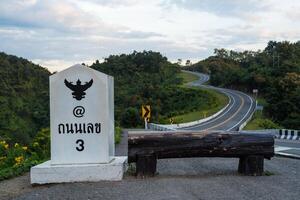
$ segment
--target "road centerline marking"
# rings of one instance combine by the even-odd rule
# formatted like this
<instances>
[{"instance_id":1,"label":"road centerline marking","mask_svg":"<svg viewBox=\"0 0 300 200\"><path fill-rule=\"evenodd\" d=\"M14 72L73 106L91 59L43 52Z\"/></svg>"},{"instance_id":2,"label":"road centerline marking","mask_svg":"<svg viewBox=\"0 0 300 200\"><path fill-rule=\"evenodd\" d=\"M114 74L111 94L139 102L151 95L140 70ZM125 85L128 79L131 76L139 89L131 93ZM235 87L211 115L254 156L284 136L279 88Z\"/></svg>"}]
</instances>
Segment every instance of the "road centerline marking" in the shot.
<instances>
[{"instance_id":1,"label":"road centerline marking","mask_svg":"<svg viewBox=\"0 0 300 200\"><path fill-rule=\"evenodd\" d=\"M231 116L227 119L221 123L211 127L207 129L204 129L204 131L213 129L214 128L220 126L224 124L230 120L238 114L241 109L242 109L244 104L244 99L240 96L242 95L237 94L238 97L239 95L239 99L240 98L242 102L237 111Z\"/></svg>"}]
</instances>

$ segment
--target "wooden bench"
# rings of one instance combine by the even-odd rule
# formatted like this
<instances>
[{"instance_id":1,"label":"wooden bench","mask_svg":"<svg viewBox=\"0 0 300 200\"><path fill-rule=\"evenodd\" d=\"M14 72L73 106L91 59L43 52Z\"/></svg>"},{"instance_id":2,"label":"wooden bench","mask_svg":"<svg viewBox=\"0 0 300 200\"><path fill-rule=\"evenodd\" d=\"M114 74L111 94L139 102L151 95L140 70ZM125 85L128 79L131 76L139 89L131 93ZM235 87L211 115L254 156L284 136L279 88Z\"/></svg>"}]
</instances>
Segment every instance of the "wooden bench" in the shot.
<instances>
[{"instance_id":1,"label":"wooden bench","mask_svg":"<svg viewBox=\"0 0 300 200\"><path fill-rule=\"evenodd\" d=\"M267 134L228 132L215 131L211 132L195 132L187 131L173 132L151 131L132 131L128 133L128 163L136 162L136 175L140 177L150 176L154 176L156 172L157 159L177 158L198 157L222 157L239 158L238 172L245 175L262 176L264 169L264 158L269 159L274 156L274 139L272 135Z\"/></svg>"}]
</instances>

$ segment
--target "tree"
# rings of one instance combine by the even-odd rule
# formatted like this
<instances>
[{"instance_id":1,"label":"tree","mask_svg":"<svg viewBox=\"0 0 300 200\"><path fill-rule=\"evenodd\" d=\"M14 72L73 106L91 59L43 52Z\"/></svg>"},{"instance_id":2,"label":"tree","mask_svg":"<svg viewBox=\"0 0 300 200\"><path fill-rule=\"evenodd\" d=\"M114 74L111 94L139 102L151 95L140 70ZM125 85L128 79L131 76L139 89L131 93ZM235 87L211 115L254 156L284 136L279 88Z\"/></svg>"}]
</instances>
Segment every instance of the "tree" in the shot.
<instances>
[{"instance_id":1,"label":"tree","mask_svg":"<svg viewBox=\"0 0 300 200\"><path fill-rule=\"evenodd\" d=\"M182 59L178 59L177 62L178 65L181 65L182 63Z\"/></svg>"},{"instance_id":2,"label":"tree","mask_svg":"<svg viewBox=\"0 0 300 200\"><path fill-rule=\"evenodd\" d=\"M25 59L3 53L0 53L0 88L1 86L0 95L0 139L5 139L12 142L17 142L25 144L30 142L35 135L41 128L48 127L49 125L49 79L50 72L46 69L32 63Z\"/></svg>"},{"instance_id":3,"label":"tree","mask_svg":"<svg viewBox=\"0 0 300 200\"><path fill-rule=\"evenodd\" d=\"M299 84L300 68L300 42L293 43L286 41L280 42L270 41L264 50L255 52L251 51L237 52L232 50L220 49L215 49L214 53L215 55L185 68L191 70L195 70L206 73L210 72L211 77L210 81L213 85L234 88L247 92L251 92L253 88L259 88L261 96L266 99L267 103L266 109L264 109L264 114L271 118L280 124L287 128L291 128L300 129L300 122L299 118L300 108L300 88Z\"/></svg>"},{"instance_id":4,"label":"tree","mask_svg":"<svg viewBox=\"0 0 300 200\"><path fill-rule=\"evenodd\" d=\"M186 66L190 66L192 64L190 60L186 60Z\"/></svg>"},{"instance_id":5,"label":"tree","mask_svg":"<svg viewBox=\"0 0 300 200\"><path fill-rule=\"evenodd\" d=\"M130 107L125 110L126 111L122 114L121 121L121 125L124 127L135 127L139 124L140 116L139 118L139 113L137 109L132 107Z\"/></svg>"}]
</instances>

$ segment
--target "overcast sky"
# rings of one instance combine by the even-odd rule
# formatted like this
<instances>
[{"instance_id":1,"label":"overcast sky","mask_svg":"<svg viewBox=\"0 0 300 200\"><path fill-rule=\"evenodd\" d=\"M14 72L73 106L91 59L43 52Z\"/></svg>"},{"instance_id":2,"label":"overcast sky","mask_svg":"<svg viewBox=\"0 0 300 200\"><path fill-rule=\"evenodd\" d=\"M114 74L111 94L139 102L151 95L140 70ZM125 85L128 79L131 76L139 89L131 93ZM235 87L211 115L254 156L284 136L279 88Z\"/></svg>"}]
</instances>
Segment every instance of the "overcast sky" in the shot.
<instances>
[{"instance_id":1,"label":"overcast sky","mask_svg":"<svg viewBox=\"0 0 300 200\"><path fill-rule=\"evenodd\" d=\"M61 70L76 63L83 63L91 64L97 59L101 60L111 54L130 53L134 50L140 51L145 50L159 51L171 61L175 61L179 58L184 59L190 59L195 62L213 54L213 48L226 48L236 50L254 50L263 49L269 40L283 40L298 41L300 34L300 0L295 0L0 0L0 51L26 58L47 68L51 71Z\"/></svg>"}]
</instances>

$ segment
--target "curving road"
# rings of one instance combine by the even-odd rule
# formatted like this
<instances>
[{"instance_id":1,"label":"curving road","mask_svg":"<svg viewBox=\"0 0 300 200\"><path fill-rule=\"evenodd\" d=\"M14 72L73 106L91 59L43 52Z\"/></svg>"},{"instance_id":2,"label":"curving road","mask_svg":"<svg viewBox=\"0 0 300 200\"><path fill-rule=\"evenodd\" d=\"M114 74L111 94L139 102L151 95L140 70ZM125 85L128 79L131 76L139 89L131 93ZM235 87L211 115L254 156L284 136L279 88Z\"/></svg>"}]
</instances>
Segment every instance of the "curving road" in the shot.
<instances>
[{"instance_id":1,"label":"curving road","mask_svg":"<svg viewBox=\"0 0 300 200\"><path fill-rule=\"evenodd\" d=\"M228 106L220 114L213 118L208 121L188 127L182 128L180 129L189 130L224 130L228 131L235 130L239 130L239 128L252 114L255 110L256 104L254 99L248 95L239 91L234 90L215 87L207 85L202 85L209 80L209 76L205 74L199 73L198 72L184 71L196 75L200 78L196 81L189 83L189 85L212 89L223 93L228 96L229 100Z\"/></svg>"}]
</instances>

